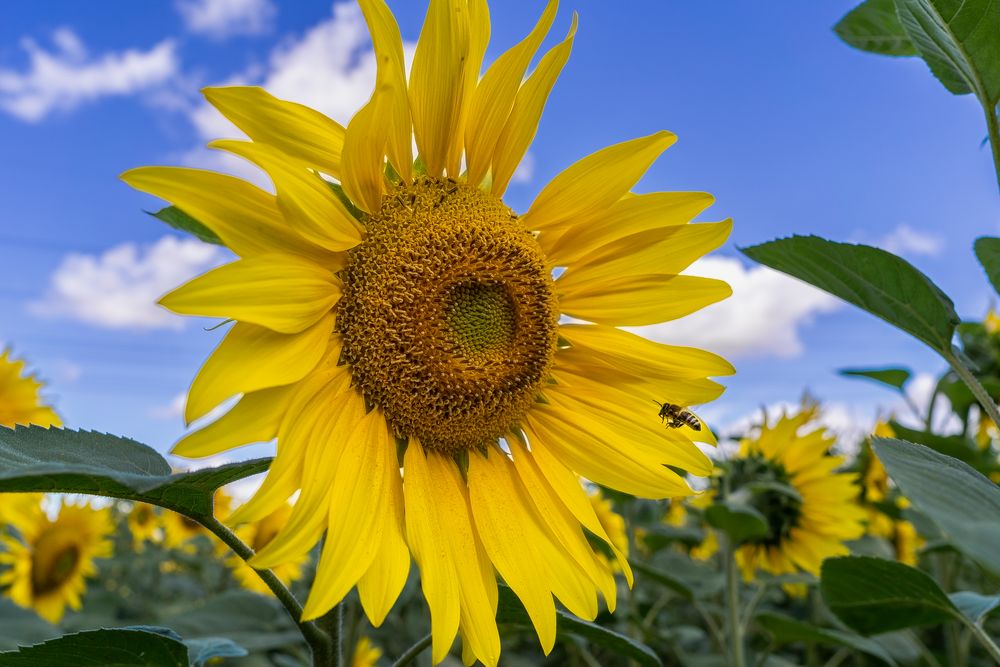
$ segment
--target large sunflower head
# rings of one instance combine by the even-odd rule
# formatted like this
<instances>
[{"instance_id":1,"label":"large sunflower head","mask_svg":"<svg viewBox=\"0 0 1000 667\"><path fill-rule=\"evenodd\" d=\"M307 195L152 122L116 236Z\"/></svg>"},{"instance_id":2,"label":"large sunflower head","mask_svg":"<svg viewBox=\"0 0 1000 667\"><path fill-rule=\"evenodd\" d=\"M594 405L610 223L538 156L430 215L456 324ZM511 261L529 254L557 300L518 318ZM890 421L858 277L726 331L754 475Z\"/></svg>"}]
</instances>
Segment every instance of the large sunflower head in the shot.
<instances>
[{"instance_id":1,"label":"large sunflower head","mask_svg":"<svg viewBox=\"0 0 1000 667\"><path fill-rule=\"evenodd\" d=\"M53 409L44 403L40 395L43 383L34 377L25 373L26 363L22 360L15 360L11 358L9 350L5 349L0 352L0 425L11 427L16 425L61 426L61 419Z\"/></svg>"},{"instance_id":2,"label":"large sunflower head","mask_svg":"<svg viewBox=\"0 0 1000 667\"><path fill-rule=\"evenodd\" d=\"M8 568L0 573L0 586L7 586L6 594L16 603L24 607L34 609L39 616L54 623L58 622L64 614L67 606L75 610L81 608L81 600L86 588L85 580L97 573L95 559L111 557L112 551L112 536L114 529L110 508L96 509L86 505L78 506L63 504L54 520L41 511L33 512L30 519L17 522L18 535L8 535L0 537L5 550L0 553L0 564Z\"/></svg>"},{"instance_id":3,"label":"large sunflower head","mask_svg":"<svg viewBox=\"0 0 1000 667\"><path fill-rule=\"evenodd\" d=\"M441 662L460 633L468 655L496 665L500 647L495 620L498 573L524 602L546 652L555 639L555 598L580 617L595 618L598 592L614 608L616 583L587 540L587 531L610 545L629 579L628 563L601 525L577 477L646 498L676 497L691 491L677 469L705 475L713 466L693 441L712 439L709 427L663 426L651 401L685 407L714 400L723 389L707 377L732 373L729 363L707 352L655 343L619 329L676 319L730 294L721 281L679 274L695 260L724 242L732 223L689 224L713 199L702 192L629 192L675 137L663 131L612 146L579 160L545 186L525 213L516 213L503 199L512 175L532 140L546 99L571 50L577 21L524 78L558 11L551 0L530 34L482 71L490 24L485 0L431 0L409 74L396 21L382 0L361 0L378 64L374 94L345 128L320 113L249 87L208 89L207 98L251 139L213 144L259 165L273 181L274 195L229 176L190 169L155 167L129 171L123 178L135 187L168 200L212 229L241 259L203 275L162 298L163 305L177 312L236 321L190 387L186 418L194 421L234 394L243 396L228 414L177 443L175 454L200 457L277 436L277 455L259 492L230 518L232 523L262 520L300 492L287 526L254 558L253 565L268 567L295 560L327 535L305 616L314 619L340 601L355 585L371 622L381 624L407 577L412 553L431 612L434 661Z\"/></svg>"},{"instance_id":4,"label":"large sunflower head","mask_svg":"<svg viewBox=\"0 0 1000 667\"><path fill-rule=\"evenodd\" d=\"M777 575L804 571L818 576L823 559L849 553L845 542L860 537L864 532L865 512L858 502L857 474L837 471L844 463L843 457L829 454L835 439L822 427L807 427L817 414L816 406L805 406L797 415L784 415L772 425L765 422L757 436L745 439L721 482L724 494L744 494L765 518L768 525L767 534L745 543L737 550L736 557L745 578L751 579L761 570Z\"/></svg>"}]
</instances>

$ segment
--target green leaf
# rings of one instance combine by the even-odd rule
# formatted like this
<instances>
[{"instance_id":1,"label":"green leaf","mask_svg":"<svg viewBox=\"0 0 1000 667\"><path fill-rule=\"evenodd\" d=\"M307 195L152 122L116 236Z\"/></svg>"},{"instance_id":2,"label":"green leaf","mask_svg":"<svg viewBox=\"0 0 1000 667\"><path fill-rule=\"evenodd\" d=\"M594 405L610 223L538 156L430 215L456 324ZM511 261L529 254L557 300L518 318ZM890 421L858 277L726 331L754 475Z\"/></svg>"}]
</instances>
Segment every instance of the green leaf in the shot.
<instances>
[{"instance_id":1,"label":"green leaf","mask_svg":"<svg viewBox=\"0 0 1000 667\"><path fill-rule=\"evenodd\" d=\"M191 667L204 667L210 664L215 664L211 661L219 658L232 657L242 657L248 655L248 651L230 639L217 637L188 640L184 642L189 651L189 658Z\"/></svg>"},{"instance_id":2,"label":"green leaf","mask_svg":"<svg viewBox=\"0 0 1000 667\"><path fill-rule=\"evenodd\" d=\"M219 236L205 225L175 206L169 206L154 212L145 212L150 215L178 230L192 235L202 241L210 244L225 245Z\"/></svg>"},{"instance_id":3,"label":"green leaf","mask_svg":"<svg viewBox=\"0 0 1000 667\"><path fill-rule=\"evenodd\" d=\"M990 613L1000 606L1000 595L985 596L974 592L964 591L951 594L948 597L959 611L974 624L978 624Z\"/></svg>"},{"instance_id":4,"label":"green leaf","mask_svg":"<svg viewBox=\"0 0 1000 667\"><path fill-rule=\"evenodd\" d=\"M0 597L0 651L12 650L22 645L28 645L42 642L59 636L60 632L57 628L39 617L32 611L21 607L6 598Z\"/></svg>"},{"instance_id":5,"label":"green leaf","mask_svg":"<svg viewBox=\"0 0 1000 667\"><path fill-rule=\"evenodd\" d=\"M1000 488L984 476L963 462L920 445L893 439L874 439L873 448L892 479L916 509L932 520L950 542L960 551L994 574L1000 574Z\"/></svg>"},{"instance_id":6,"label":"green leaf","mask_svg":"<svg viewBox=\"0 0 1000 667\"><path fill-rule=\"evenodd\" d=\"M975 93L985 107L992 109L1000 98L1000 4L992 0L895 0L900 21L910 40L936 76L951 93L958 94Z\"/></svg>"},{"instance_id":7,"label":"green leaf","mask_svg":"<svg viewBox=\"0 0 1000 667\"><path fill-rule=\"evenodd\" d=\"M841 557L828 559L822 565L820 587L824 600L836 616L852 629L864 635L876 634L915 626L940 623L961 616L959 612L932 578L923 572L898 562L868 557Z\"/></svg>"},{"instance_id":8,"label":"green leaf","mask_svg":"<svg viewBox=\"0 0 1000 667\"><path fill-rule=\"evenodd\" d=\"M226 637L247 650L258 652L285 648L303 643L303 638L295 625L276 599L245 590L231 590L206 600L171 608L158 622L174 630L187 639L188 643L196 640L217 637Z\"/></svg>"},{"instance_id":9,"label":"green leaf","mask_svg":"<svg viewBox=\"0 0 1000 667\"><path fill-rule=\"evenodd\" d=\"M1000 238L990 237L980 237L975 242L974 247L975 253L980 263L983 267L991 284L996 292L1000 293Z\"/></svg>"},{"instance_id":10,"label":"green leaf","mask_svg":"<svg viewBox=\"0 0 1000 667\"><path fill-rule=\"evenodd\" d=\"M213 510L213 494L218 487L267 470L269 459L260 459L199 470L194 472L172 474L168 462L152 448L129 439L94 432L32 427L0 428L0 492L52 492L97 495L144 502L167 508L195 518L210 516Z\"/></svg>"},{"instance_id":11,"label":"green leaf","mask_svg":"<svg viewBox=\"0 0 1000 667\"><path fill-rule=\"evenodd\" d=\"M750 539L766 537L768 533L768 525L766 517L759 511L752 506L731 501L726 501L712 505L705 509L704 514L705 520L712 526L725 533L733 545L738 545Z\"/></svg>"},{"instance_id":12,"label":"green leaf","mask_svg":"<svg viewBox=\"0 0 1000 667\"><path fill-rule=\"evenodd\" d=\"M659 569L639 561L629 560L631 567L637 572L645 577L669 588L677 593L683 598L687 600L692 600L695 596L691 588L684 581L670 573Z\"/></svg>"},{"instance_id":13,"label":"green leaf","mask_svg":"<svg viewBox=\"0 0 1000 667\"><path fill-rule=\"evenodd\" d=\"M622 658L629 658L644 666L651 667L662 667L662 663L654 651L647 646L633 639L597 624L582 620L561 610L557 610L557 636L564 640L567 635L576 637L603 648ZM500 583L497 622L527 627L531 627L530 619L521 602L508 586Z\"/></svg>"},{"instance_id":14,"label":"green leaf","mask_svg":"<svg viewBox=\"0 0 1000 667\"><path fill-rule=\"evenodd\" d=\"M889 425L897 439L924 445L941 453L966 462L971 462L976 458L978 451L973 441L960 435L944 436L927 431L920 431L906 427L891 419Z\"/></svg>"},{"instance_id":15,"label":"green leaf","mask_svg":"<svg viewBox=\"0 0 1000 667\"><path fill-rule=\"evenodd\" d=\"M875 315L924 342L943 355L951 355L952 341L959 319L952 302L932 281L906 261L886 251L869 246L833 242L814 236L795 236L741 249L747 256L765 265L788 274L826 291Z\"/></svg>"},{"instance_id":16,"label":"green leaf","mask_svg":"<svg viewBox=\"0 0 1000 667\"><path fill-rule=\"evenodd\" d=\"M873 656L890 665L897 664L890 654L879 644L871 639L837 629L816 627L785 615L773 613L761 613L754 618L774 639L778 645L796 642L818 643L845 646Z\"/></svg>"},{"instance_id":17,"label":"green leaf","mask_svg":"<svg viewBox=\"0 0 1000 667\"><path fill-rule=\"evenodd\" d=\"M911 377L911 373L908 369L891 367L893 368L852 369L850 368L838 370L839 374L846 377L857 377L866 378L888 386L900 391L902 391Z\"/></svg>"},{"instance_id":18,"label":"green leaf","mask_svg":"<svg viewBox=\"0 0 1000 667\"><path fill-rule=\"evenodd\" d=\"M916 56L917 51L909 39L897 15L894 0L866 0L843 17L833 29L844 42L863 51L892 56Z\"/></svg>"},{"instance_id":19,"label":"green leaf","mask_svg":"<svg viewBox=\"0 0 1000 667\"><path fill-rule=\"evenodd\" d=\"M13 652L0 653L0 667L66 667L70 665L91 665L105 667L189 667L188 647L176 639L157 632L138 629L103 629L67 635Z\"/></svg>"}]
</instances>

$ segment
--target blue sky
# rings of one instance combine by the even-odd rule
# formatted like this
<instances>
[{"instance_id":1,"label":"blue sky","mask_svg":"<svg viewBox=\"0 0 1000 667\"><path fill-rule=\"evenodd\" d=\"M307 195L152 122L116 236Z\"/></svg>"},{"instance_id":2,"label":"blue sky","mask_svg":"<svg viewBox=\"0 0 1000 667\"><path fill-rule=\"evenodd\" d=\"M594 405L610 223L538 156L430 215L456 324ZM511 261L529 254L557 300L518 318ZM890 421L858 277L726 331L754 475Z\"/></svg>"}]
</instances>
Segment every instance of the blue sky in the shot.
<instances>
[{"instance_id":1,"label":"blue sky","mask_svg":"<svg viewBox=\"0 0 1000 667\"><path fill-rule=\"evenodd\" d=\"M622 3L565 1L549 42L562 38L575 8L581 21L574 52L548 104L528 165L508 192L508 204L523 211L544 183L573 161L608 144L663 128L681 137L649 172L638 190L707 190L718 199L703 219L735 219L731 243L691 272L731 279L736 296L689 319L648 332L657 339L700 345L728 355L739 371L724 398L703 412L721 424L733 423L763 405L795 401L805 388L830 404L832 423L866 423L893 398L879 389L835 376L837 367L904 363L925 374L941 367L919 344L870 317L739 258L735 248L798 232L881 245L905 255L953 296L963 317L979 317L990 303L990 292L970 249L975 236L998 233L996 186L988 151L980 148L985 126L975 100L948 95L919 60L882 58L861 53L839 42L830 28L854 3L775 0L762 12L752 3L696 3L677 0ZM137 165L170 164L235 169L199 146L232 130L199 101L200 86L230 82L266 84L275 94L314 105L344 122L370 92L372 66L356 9L327 1L215 0L10 3L0 8L0 313L0 338L49 382L47 391L70 426L128 435L164 450L184 431L177 407L190 379L222 334L204 330L212 323L175 318L149 305L161 292L226 257L221 251L177 236L142 213L161 204L122 185L117 174ZM540 2L494 2L490 61L533 26ZM417 40L424 3L394 1L404 40Z\"/></svg>"}]
</instances>

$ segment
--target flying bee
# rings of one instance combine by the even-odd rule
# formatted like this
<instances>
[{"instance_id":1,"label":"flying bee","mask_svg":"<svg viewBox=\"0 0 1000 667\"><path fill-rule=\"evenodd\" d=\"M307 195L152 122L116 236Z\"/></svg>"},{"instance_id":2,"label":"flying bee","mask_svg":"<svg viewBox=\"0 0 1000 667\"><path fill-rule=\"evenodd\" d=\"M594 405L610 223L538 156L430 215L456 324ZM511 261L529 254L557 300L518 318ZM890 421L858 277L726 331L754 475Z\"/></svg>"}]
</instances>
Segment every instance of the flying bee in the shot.
<instances>
[{"instance_id":1,"label":"flying bee","mask_svg":"<svg viewBox=\"0 0 1000 667\"><path fill-rule=\"evenodd\" d=\"M654 403L660 406L658 415L668 428L679 428L685 425L696 431L701 431L701 424L699 419L693 413L682 407L671 403L661 403L654 399Z\"/></svg>"}]
</instances>

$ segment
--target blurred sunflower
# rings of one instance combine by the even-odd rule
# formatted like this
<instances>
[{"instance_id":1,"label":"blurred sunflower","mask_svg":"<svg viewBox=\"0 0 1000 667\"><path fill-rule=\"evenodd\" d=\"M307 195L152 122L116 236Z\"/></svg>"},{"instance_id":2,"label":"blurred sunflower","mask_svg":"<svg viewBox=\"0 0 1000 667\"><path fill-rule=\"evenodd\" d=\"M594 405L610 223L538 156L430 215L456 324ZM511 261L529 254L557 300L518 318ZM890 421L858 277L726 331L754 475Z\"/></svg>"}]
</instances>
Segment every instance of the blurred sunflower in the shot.
<instances>
[{"instance_id":1,"label":"blurred sunflower","mask_svg":"<svg viewBox=\"0 0 1000 667\"><path fill-rule=\"evenodd\" d=\"M221 555L226 553L227 547L198 522L191 518L173 511L165 510L160 518L163 535L163 545L170 549L180 549L192 552L196 549L192 541L200 535L210 539L217 554ZM227 520L231 512L232 499L224 489L220 488L214 494L214 516L221 521Z\"/></svg>"},{"instance_id":2,"label":"blurred sunflower","mask_svg":"<svg viewBox=\"0 0 1000 667\"><path fill-rule=\"evenodd\" d=\"M598 590L614 608L616 584L587 541L584 529L611 544L576 476L642 497L663 498L691 493L678 469L706 475L713 466L692 440L711 440L710 429L663 428L650 408L651 398L684 406L712 401L723 389L707 377L733 373L730 363L707 352L655 343L616 328L676 319L731 294L722 281L677 274L728 238L732 222L687 224L713 201L705 193L628 192L675 137L665 131L605 148L569 167L544 188L524 215L515 214L501 199L534 134L548 95L570 52L577 23L523 78L558 11L551 0L533 31L479 76L491 25L485 0L431 0L408 78L397 22L382 0L361 0L378 62L375 93L345 128L317 112L250 87L207 89L206 98L252 139L213 143L264 168L275 186L275 196L232 177L191 169L155 167L132 170L122 177L134 187L166 199L210 228L242 259L201 276L164 297L160 303L181 314L228 318L236 322L191 385L185 416L190 423L236 393L244 396L228 414L178 443L175 454L198 457L277 436L277 455L259 492L231 518L231 523L261 520L301 491L288 525L252 562L262 568L297 559L327 535L304 618L320 617L357 585L364 608L374 625L381 624L404 584L413 552L431 612L434 663L442 661L460 632L467 654L495 666L501 649L495 620L498 572L525 604L546 653L555 643L555 597L579 617L595 618ZM565 315L592 324L563 324ZM624 554L615 554L630 579Z\"/></svg>"},{"instance_id":3,"label":"blurred sunflower","mask_svg":"<svg viewBox=\"0 0 1000 667\"><path fill-rule=\"evenodd\" d=\"M127 522L133 541L133 547L135 551L142 551L146 542L159 542L163 539L162 521L154 506L145 503L137 502L133 506L128 516Z\"/></svg>"},{"instance_id":4,"label":"blurred sunflower","mask_svg":"<svg viewBox=\"0 0 1000 667\"><path fill-rule=\"evenodd\" d=\"M114 529L110 508L96 509L86 505L78 506L63 504L53 521L39 508L15 523L20 537L9 535L0 538L5 551L0 552L0 563L9 567L0 574L0 586L7 585L7 595L17 604L34 610L41 617L53 623L59 622L63 616L67 606L75 610L81 608L81 598L86 589L85 579L97 574L95 559L111 557L112 553L112 536Z\"/></svg>"},{"instance_id":5,"label":"blurred sunflower","mask_svg":"<svg viewBox=\"0 0 1000 667\"><path fill-rule=\"evenodd\" d=\"M256 552L263 550L286 525L292 514L292 506L287 503L259 521L236 528L236 535ZM238 556L233 555L226 561L237 579L244 587L256 592L270 595L271 591L250 566ZM303 573L303 566L308 560L308 554L303 554L298 559L277 565L273 569L274 574L287 585L301 578Z\"/></svg>"},{"instance_id":6,"label":"blurred sunflower","mask_svg":"<svg viewBox=\"0 0 1000 667\"><path fill-rule=\"evenodd\" d=\"M6 349L0 352L0 425L11 427L16 425L61 426L61 419L53 409L43 403L40 394L43 383L34 377L25 374L25 361L10 358L10 351Z\"/></svg>"},{"instance_id":7,"label":"blurred sunflower","mask_svg":"<svg viewBox=\"0 0 1000 667\"><path fill-rule=\"evenodd\" d=\"M0 528L9 525L17 526L21 522L34 520L37 515L41 513L42 509L41 505L45 494L37 493L5 493L0 496Z\"/></svg>"},{"instance_id":8,"label":"blurred sunflower","mask_svg":"<svg viewBox=\"0 0 1000 667\"><path fill-rule=\"evenodd\" d=\"M599 488L593 487L588 494L594 511L605 533L611 540L615 553L619 553L626 557L629 555L629 541L624 518L614 510L613 503L602 494ZM598 552L598 557L608 569L621 572L621 567L618 562L612 563L604 555Z\"/></svg>"},{"instance_id":9,"label":"blurred sunflower","mask_svg":"<svg viewBox=\"0 0 1000 667\"><path fill-rule=\"evenodd\" d=\"M745 543L737 549L736 558L745 579L751 581L760 570L777 575L793 573L801 570L818 576L823 559L850 553L844 543L864 534L865 511L858 503L857 474L835 471L845 463L842 457L828 454L835 440L820 426L802 433L804 427L816 417L818 407L807 404L797 415L781 417L773 426L765 423L756 437L744 439L722 482L729 493L737 493L754 485L750 503L767 519L768 535Z\"/></svg>"},{"instance_id":10,"label":"blurred sunflower","mask_svg":"<svg viewBox=\"0 0 1000 667\"><path fill-rule=\"evenodd\" d=\"M374 645L368 637L362 636L357 642L351 663L352 667L375 667L382 655L381 649Z\"/></svg>"}]
</instances>

